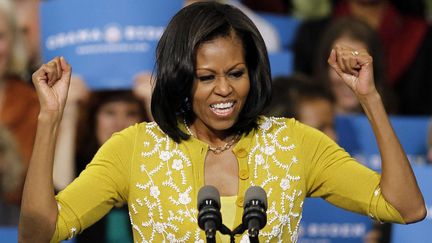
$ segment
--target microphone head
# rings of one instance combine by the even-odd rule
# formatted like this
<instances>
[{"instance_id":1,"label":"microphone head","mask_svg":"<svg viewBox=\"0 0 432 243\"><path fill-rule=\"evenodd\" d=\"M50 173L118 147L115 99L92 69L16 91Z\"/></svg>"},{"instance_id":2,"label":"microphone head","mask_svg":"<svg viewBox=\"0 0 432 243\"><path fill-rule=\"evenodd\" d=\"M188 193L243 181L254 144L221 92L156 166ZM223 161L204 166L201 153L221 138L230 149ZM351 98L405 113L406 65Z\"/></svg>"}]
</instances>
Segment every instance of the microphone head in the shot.
<instances>
[{"instance_id":1,"label":"microphone head","mask_svg":"<svg viewBox=\"0 0 432 243\"><path fill-rule=\"evenodd\" d=\"M266 193L264 189L258 186L253 186L248 188L245 194L244 202L243 207L246 208L247 204L251 202L253 200L257 200L261 202L265 208L266 211L268 207L267 197Z\"/></svg>"},{"instance_id":2,"label":"microphone head","mask_svg":"<svg viewBox=\"0 0 432 243\"><path fill-rule=\"evenodd\" d=\"M210 185L206 185L199 190L197 200L197 207L199 211L201 207L206 204L206 200L211 200L215 202L216 204L217 205L212 205L218 208L216 209L220 209L220 196L219 192L215 187Z\"/></svg>"}]
</instances>

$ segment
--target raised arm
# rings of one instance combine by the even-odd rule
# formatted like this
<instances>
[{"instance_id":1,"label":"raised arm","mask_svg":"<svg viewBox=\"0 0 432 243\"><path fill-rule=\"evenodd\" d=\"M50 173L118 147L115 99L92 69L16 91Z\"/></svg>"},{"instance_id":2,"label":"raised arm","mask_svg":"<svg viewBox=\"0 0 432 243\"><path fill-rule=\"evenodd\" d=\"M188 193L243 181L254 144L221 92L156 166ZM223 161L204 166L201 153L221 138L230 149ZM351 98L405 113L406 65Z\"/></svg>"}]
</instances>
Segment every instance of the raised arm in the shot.
<instances>
[{"instance_id":1,"label":"raised arm","mask_svg":"<svg viewBox=\"0 0 432 243\"><path fill-rule=\"evenodd\" d=\"M330 65L344 81L356 94L371 124L380 151L382 163L382 172L380 184L383 195L388 202L398 210L406 223L412 223L422 220L426 215L426 210L424 200L416 181L416 179L406 155L391 125L383 105L380 94L377 91L374 84L372 58L365 50L354 50L346 46L339 45L334 47L328 60Z\"/></svg>"},{"instance_id":2,"label":"raised arm","mask_svg":"<svg viewBox=\"0 0 432 243\"><path fill-rule=\"evenodd\" d=\"M75 169L76 137L79 119L80 107L87 102L89 95L89 91L84 80L76 76L72 76L67 100L65 106L60 125L59 134L57 139L53 171L53 178L55 189L59 191L65 188L69 184L71 183L76 176Z\"/></svg>"},{"instance_id":3,"label":"raised arm","mask_svg":"<svg viewBox=\"0 0 432 243\"><path fill-rule=\"evenodd\" d=\"M49 242L55 230L56 221L58 212L57 205L54 197L53 174L53 164L55 147L58 130L66 101L70 80L71 72L71 68L64 58L57 57L42 66L33 74L32 79L38 95L40 104L40 110L34 147L27 174L23 194L19 227L19 242Z\"/></svg>"}]
</instances>

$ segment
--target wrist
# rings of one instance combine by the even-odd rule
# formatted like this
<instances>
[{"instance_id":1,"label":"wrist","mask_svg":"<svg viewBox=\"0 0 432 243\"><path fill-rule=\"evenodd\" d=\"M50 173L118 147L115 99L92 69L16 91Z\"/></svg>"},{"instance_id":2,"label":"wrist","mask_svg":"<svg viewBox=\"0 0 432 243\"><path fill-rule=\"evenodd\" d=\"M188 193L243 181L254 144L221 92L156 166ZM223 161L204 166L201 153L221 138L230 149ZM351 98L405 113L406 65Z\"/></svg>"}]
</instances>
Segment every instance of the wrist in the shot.
<instances>
[{"instance_id":1,"label":"wrist","mask_svg":"<svg viewBox=\"0 0 432 243\"><path fill-rule=\"evenodd\" d=\"M380 95L377 91L363 96L361 96L358 98L360 103L363 105L361 106L366 106L373 105L377 103L382 103L381 95Z\"/></svg>"},{"instance_id":2,"label":"wrist","mask_svg":"<svg viewBox=\"0 0 432 243\"><path fill-rule=\"evenodd\" d=\"M38 122L49 123L60 123L60 122L62 118L62 113L58 111L46 110L41 110L39 113L38 118Z\"/></svg>"}]
</instances>

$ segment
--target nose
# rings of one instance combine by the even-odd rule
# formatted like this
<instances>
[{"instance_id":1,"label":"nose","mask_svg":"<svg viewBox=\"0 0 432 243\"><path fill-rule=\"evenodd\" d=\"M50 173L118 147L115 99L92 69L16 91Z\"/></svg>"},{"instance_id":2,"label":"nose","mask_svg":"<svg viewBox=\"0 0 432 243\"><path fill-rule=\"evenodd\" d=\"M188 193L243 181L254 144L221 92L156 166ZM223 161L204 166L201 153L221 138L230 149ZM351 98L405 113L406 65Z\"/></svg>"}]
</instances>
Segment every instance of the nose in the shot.
<instances>
[{"instance_id":1,"label":"nose","mask_svg":"<svg viewBox=\"0 0 432 243\"><path fill-rule=\"evenodd\" d=\"M215 85L214 92L219 95L222 96L227 96L231 94L233 90L230 82L224 75L223 77L219 77L215 83Z\"/></svg>"}]
</instances>

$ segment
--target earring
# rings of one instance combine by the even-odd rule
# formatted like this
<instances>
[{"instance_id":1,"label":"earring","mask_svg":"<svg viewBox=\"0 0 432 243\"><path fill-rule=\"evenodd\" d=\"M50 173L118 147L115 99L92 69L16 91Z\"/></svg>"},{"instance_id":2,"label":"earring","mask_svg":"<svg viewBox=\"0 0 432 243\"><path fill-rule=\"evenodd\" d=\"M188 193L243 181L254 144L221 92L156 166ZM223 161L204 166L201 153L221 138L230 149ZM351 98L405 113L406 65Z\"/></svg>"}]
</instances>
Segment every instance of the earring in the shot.
<instances>
[{"instance_id":1,"label":"earring","mask_svg":"<svg viewBox=\"0 0 432 243\"><path fill-rule=\"evenodd\" d=\"M185 114L189 113L189 112L191 109L191 103L189 98L187 96L183 101L180 108L180 112L181 114Z\"/></svg>"}]
</instances>

